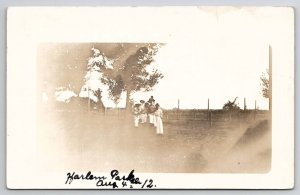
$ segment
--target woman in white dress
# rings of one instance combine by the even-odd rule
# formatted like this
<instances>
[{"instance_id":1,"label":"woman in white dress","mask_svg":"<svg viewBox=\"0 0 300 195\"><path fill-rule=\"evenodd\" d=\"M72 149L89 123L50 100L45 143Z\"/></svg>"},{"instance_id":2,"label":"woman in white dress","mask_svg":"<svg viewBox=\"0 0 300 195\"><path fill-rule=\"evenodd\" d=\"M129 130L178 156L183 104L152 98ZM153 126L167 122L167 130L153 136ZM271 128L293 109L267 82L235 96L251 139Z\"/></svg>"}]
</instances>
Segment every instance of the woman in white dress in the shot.
<instances>
[{"instance_id":1,"label":"woman in white dress","mask_svg":"<svg viewBox=\"0 0 300 195\"><path fill-rule=\"evenodd\" d=\"M140 111L139 107L140 105L139 104L135 104L133 107L133 113L134 123L134 127L136 127L136 129L139 125L139 117L140 119L139 115Z\"/></svg>"},{"instance_id":2,"label":"woman in white dress","mask_svg":"<svg viewBox=\"0 0 300 195\"><path fill-rule=\"evenodd\" d=\"M149 123L154 125L155 128L156 126L156 117L155 115L156 107L153 101L149 106L148 113L149 119Z\"/></svg>"},{"instance_id":3,"label":"woman in white dress","mask_svg":"<svg viewBox=\"0 0 300 195\"><path fill-rule=\"evenodd\" d=\"M163 112L159 105L160 104L156 104L155 119L156 117L156 133L159 134L163 134L163 124L162 120L163 116Z\"/></svg>"},{"instance_id":4,"label":"woman in white dress","mask_svg":"<svg viewBox=\"0 0 300 195\"><path fill-rule=\"evenodd\" d=\"M146 109L145 102L144 100L140 100L141 105L140 106L140 115L141 123L146 123L147 121L147 113Z\"/></svg>"}]
</instances>

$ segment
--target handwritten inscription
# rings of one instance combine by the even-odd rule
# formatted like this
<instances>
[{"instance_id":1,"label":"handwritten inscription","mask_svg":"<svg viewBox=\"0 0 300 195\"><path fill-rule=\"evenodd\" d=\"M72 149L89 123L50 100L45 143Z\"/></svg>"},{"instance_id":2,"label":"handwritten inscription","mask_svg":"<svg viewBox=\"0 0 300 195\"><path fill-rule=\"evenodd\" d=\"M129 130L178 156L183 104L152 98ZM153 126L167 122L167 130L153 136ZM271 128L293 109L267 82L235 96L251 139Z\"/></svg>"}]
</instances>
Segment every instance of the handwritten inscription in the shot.
<instances>
[{"instance_id":1,"label":"handwritten inscription","mask_svg":"<svg viewBox=\"0 0 300 195\"><path fill-rule=\"evenodd\" d=\"M82 180L94 181L96 186L99 187L112 187L113 189L118 188L144 188L148 189L156 187L157 186L153 184L153 179L148 179L142 180L138 177L135 176L134 171L135 170L131 170L129 174L124 175L120 175L119 171L117 170L112 170L109 176L100 176L94 175L89 171L85 174L78 174L74 172L72 173L67 173L67 178L65 182L66 185L71 184L75 180Z\"/></svg>"}]
</instances>

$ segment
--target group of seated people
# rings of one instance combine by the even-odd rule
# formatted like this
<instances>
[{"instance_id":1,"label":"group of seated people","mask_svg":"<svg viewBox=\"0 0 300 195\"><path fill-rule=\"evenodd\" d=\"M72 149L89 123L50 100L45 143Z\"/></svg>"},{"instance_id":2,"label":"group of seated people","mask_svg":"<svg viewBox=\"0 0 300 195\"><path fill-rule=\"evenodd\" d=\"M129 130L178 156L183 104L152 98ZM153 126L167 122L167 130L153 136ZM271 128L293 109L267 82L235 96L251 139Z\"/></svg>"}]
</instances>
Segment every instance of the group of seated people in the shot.
<instances>
[{"instance_id":1,"label":"group of seated people","mask_svg":"<svg viewBox=\"0 0 300 195\"><path fill-rule=\"evenodd\" d=\"M149 100L146 103L144 100L140 100L140 103L134 104L133 109L134 121L134 125L135 127L139 127L139 123L144 124L150 123L149 124L156 128L156 133L159 134L163 134L163 125L162 120L163 116L163 112L158 103L156 103L152 95Z\"/></svg>"}]
</instances>

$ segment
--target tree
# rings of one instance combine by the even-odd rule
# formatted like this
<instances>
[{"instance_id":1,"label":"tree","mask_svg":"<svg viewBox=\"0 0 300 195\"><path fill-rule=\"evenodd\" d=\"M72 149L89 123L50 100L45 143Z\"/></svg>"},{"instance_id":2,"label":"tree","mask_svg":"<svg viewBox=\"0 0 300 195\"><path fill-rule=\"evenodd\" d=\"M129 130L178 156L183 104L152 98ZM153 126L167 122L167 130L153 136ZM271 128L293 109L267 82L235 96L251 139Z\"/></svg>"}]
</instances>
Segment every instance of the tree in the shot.
<instances>
[{"instance_id":1,"label":"tree","mask_svg":"<svg viewBox=\"0 0 300 195\"><path fill-rule=\"evenodd\" d=\"M240 108L236 102L236 101L238 97L237 97L231 102L230 100L226 103L223 105L223 110L229 114L229 119L230 121L232 117L232 113L233 114L239 113L237 112L241 109Z\"/></svg>"},{"instance_id":2,"label":"tree","mask_svg":"<svg viewBox=\"0 0 300 195\"><path fill-rule=\"evenodd\" d=\"M101 98L101 92L107 87L100 81L103 79L103 75L108 71L113 69L113 66L114 60L107 58L104 53L97 49L93 48L91 49L93 52L93 56L88 59L87 70L85 77L85 83L82 87L79 96L85 98L87 98L92 101L99 104L101 108L103 105Z\"/></svg>"},{"instance_id":3,"label":"tree","mask_svg":"<svg viewBox=\"0 0 300 195\"><path fill-rule=\"evenodd\" d=\"M223 105L223 110L231 112L235 111L239 111L240 109L240 107L235 103L238 97L237 96L234 100L234 101L231 102L230 100L226 103Z\"/></svg>"},{"instance_id":4,"label":"tree","mask_svg":"<svg viewBox=\"0 0 300 195\"><path fill-rule=\"evenodd\" d=\"M161 45L159 44L148 44L148 45L138 48L136 52L128 57L124 62L117 66L114 66L114 69L106 72L103 75L102 82L108 86L109 94L111 98L115 101L115 103L119 102L122 93L126 93L126 107L128 110L130 103L130 97L134 92L141 91L151 91L156 84L158 84L159 80L163 78L163 74L153 67L151 71L149 65L154 61L154 57L157 53Z\"/></svg>"},{"instance_id":5,"label":"tree","mask_svg":"<svg viewBox=\"0 0 300 195\"><path fill-rule=\"evenodd\" d=\"M268 70L267 68L266 73L262 73L262 74L260 78L261 82L260 84L262 89L262 93L263 97L268 98L270 97L269 82L269 68Z\"/></svg>"}]
</instances>

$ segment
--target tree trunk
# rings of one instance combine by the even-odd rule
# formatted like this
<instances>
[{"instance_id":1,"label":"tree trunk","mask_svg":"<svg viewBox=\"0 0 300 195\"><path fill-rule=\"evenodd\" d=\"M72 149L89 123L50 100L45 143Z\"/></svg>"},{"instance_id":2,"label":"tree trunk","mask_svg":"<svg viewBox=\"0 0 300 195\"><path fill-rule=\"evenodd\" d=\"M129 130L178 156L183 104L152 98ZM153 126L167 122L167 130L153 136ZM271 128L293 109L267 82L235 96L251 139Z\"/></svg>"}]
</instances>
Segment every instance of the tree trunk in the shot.
<instances>
[{"instance_id":1,"label":"tree trunk","mask_svg":"<svg viewBox=\"0 0 300 195\"><path fill-rule=\"evenodd\" d=\"M127 90L126 97L126 110L128 114L131 110L130 99L130 90Z\"/></svg>"}]
</instances>

